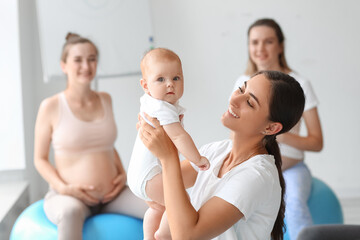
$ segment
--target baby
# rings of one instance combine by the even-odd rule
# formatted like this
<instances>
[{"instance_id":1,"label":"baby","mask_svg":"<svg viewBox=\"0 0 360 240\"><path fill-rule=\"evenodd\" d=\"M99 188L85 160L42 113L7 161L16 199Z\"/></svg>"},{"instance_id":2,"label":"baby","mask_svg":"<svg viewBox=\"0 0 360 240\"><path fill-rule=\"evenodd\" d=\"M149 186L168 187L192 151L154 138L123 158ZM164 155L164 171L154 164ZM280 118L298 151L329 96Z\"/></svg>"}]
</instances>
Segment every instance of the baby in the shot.
<instances>
[{"instance_id":1,"label":"baby","mask_svg":"<svg viewBox=\"0 0 360 240\"><path fill-rule=\"evenodd\" d=\"M181 60L175 53L170 50L162 48L157 48L146 53L141 62L142 79L140 81L145 93L140 99L141 106L140 111L141 116L146 120L144 113L156 118L160 123L181 154L197 166L201 170L207 170L210 165L208 159L200 155L191 137L184 129L181 122L183 116L184 110L177 102L183 96L184 83ZM151 204L144 217L144 239L153 239L155 232L158 228L164 211L164 202L162 188L162 180L161 175L162 169L159 161L143 144L137 135L130 162L128 172L128 183L131 190L139 197L150 202L156 202ZM155 205L162 207L151 207Z\"/></svg>"}]
</instances>

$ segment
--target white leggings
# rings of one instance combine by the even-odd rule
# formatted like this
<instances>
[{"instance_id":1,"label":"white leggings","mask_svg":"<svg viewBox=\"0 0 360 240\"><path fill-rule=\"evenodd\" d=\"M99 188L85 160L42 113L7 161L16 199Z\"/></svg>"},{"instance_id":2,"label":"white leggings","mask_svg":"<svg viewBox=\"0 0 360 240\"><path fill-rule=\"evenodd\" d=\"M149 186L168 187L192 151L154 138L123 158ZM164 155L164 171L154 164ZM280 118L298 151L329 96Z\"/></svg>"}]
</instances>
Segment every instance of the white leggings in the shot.
<instances>
[{"instance_id":1,"label":"white leggings","mask_svg":"<svg viewBox=\"0 0 360 240\"><path fill-rule=\"evenodd\" d=\"M134 195L127 186L126 186L114 200L106 204L93 207L88 206L78 199L70 196L58 194L57 192L51 189L49 191L46 195L44 201L44 211L49 220L58 226L58 240L82 240L82 231L84 222L87 217L100 213L116 213L123 214L139 218L143 218L144 215L148 207L144 201Z\"/></svg>"},{"instance_id":2,"label":"white leggings","mask_svg":"<svg viewBox=\"0 0 360 240\"><path fill-rule=\"evenodd\" d=\"M283 173L286 185L285 198L286 207L285 214L286 226L289 233L290 240L296 240L299 233L303 228L313 225L313 223L310 211L307 202L310 196L312 183L312 177L310 172L307 166L306 166L303 161L286 170Z\"/></svg>"}]
</instances>

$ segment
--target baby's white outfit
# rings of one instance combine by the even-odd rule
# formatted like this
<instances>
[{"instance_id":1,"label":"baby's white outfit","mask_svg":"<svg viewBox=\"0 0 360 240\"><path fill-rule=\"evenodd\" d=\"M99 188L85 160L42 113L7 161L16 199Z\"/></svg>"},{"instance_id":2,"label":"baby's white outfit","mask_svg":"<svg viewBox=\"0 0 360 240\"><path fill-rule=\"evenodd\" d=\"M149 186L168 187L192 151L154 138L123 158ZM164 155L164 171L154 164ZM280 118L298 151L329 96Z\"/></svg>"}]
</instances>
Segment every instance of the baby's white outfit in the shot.
<instances>
[{"instance_id":1,"label":"baby's white outfit","mask_svg":"<svg viewBox=\"0 0 360 240\"><path fill-rule=\"evenodd\" d=\"M138 133L134 146L127 174L128 184L132 192L137 196L147 201L152 201L146 194L145 188L147 182L162 171L162 168L160 162L147 148L140 139ZM145 93L140 99L140 113L145 120L150 124L151 124L145 117L143 113L145 113L152 117L157 118L161 125L167 125L173 123L180 122L180 117L186 110L177 103L171 104L165 101L159 100L152 97Z\"/></svg>"}]
</instances>

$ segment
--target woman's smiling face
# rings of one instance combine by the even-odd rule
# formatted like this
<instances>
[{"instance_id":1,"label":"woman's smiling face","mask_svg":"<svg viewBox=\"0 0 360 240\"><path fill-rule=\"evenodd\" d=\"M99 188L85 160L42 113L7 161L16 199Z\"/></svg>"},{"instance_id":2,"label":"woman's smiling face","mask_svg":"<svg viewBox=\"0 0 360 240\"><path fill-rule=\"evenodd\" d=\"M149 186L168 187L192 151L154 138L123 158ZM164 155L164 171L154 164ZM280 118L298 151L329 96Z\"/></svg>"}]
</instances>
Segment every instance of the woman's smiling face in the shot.
<instances>
[{"instance_id":1,"label":"woman's smiling face","mask_svg":"<svg viewBox=\"0 0 360 240\"><path fill-rule=\"evenodd\" d=\"M271 121L268 120L269 112L269 105L271 93L271 83L262 73L252 78L232 94L228 110L224 113L221 120L224 126L227 127L235 132L241 132L241 134L249 136L261 133L266 125Z\"/></svg>"},{"instance_id":2,"label":"woman's smiling face","mask_svg":"<svg viewBox=\"0 0 360 240\"><path fill-rule=\"evenodd\" d=\"M61 66L63 71L67 76L70 82L84 83L89 84L94 78L96 74L97 66L97 52L94 46L90 43L80 43L69 46L68 54L65 62L61 61Z\"/></svg>"},{"instance_id":3,"label":"woman's smiling face","mask_svg":"<svg viewBox=\"0 0 360 240\"><path fill-rule=\"evenodd\" d=\"M258 69L258 71L263 70L280 70L280 65L279 56L283 50L282 44L279 43L279 39L277 37L274 29L270 27L266 26L255 26L250 30L248 39L248 43L249 55L252 61L254 62Z\"/></svg>"}]
</instances>

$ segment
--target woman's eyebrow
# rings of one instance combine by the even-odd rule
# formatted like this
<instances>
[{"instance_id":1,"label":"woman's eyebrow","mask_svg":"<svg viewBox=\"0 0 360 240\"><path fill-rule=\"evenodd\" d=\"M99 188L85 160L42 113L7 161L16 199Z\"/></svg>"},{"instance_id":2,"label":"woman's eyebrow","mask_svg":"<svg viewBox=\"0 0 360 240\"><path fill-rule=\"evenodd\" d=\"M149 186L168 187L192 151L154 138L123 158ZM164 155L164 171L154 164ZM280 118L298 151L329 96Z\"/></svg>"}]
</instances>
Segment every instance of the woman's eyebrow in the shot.
<instances>
[{"instance_id":1,"label":"woman's eyebrow","mask_svg":"<svg viewBox=\"0 0 360 240\"><path fill-rule=\"evenodd\" d=\"M258 104L260 106L261 106L259 101L257 97L252 93L249 93L250 96L253 97Z\"/></svg>"},{"instance_id":2,"label":"woman's eyebrow","mask_svg":"<svg viewBox=\"0 0 360 240\"><path fill-rule=\"evenodd\" d=\"M252 93L249 93L249 94L253 99L254 97L254 100L259 104L257 105L261 106L259 101L257 97ZM247 81L244 82L245 90L247 86Z\"/></svg>"}]
</instances>

